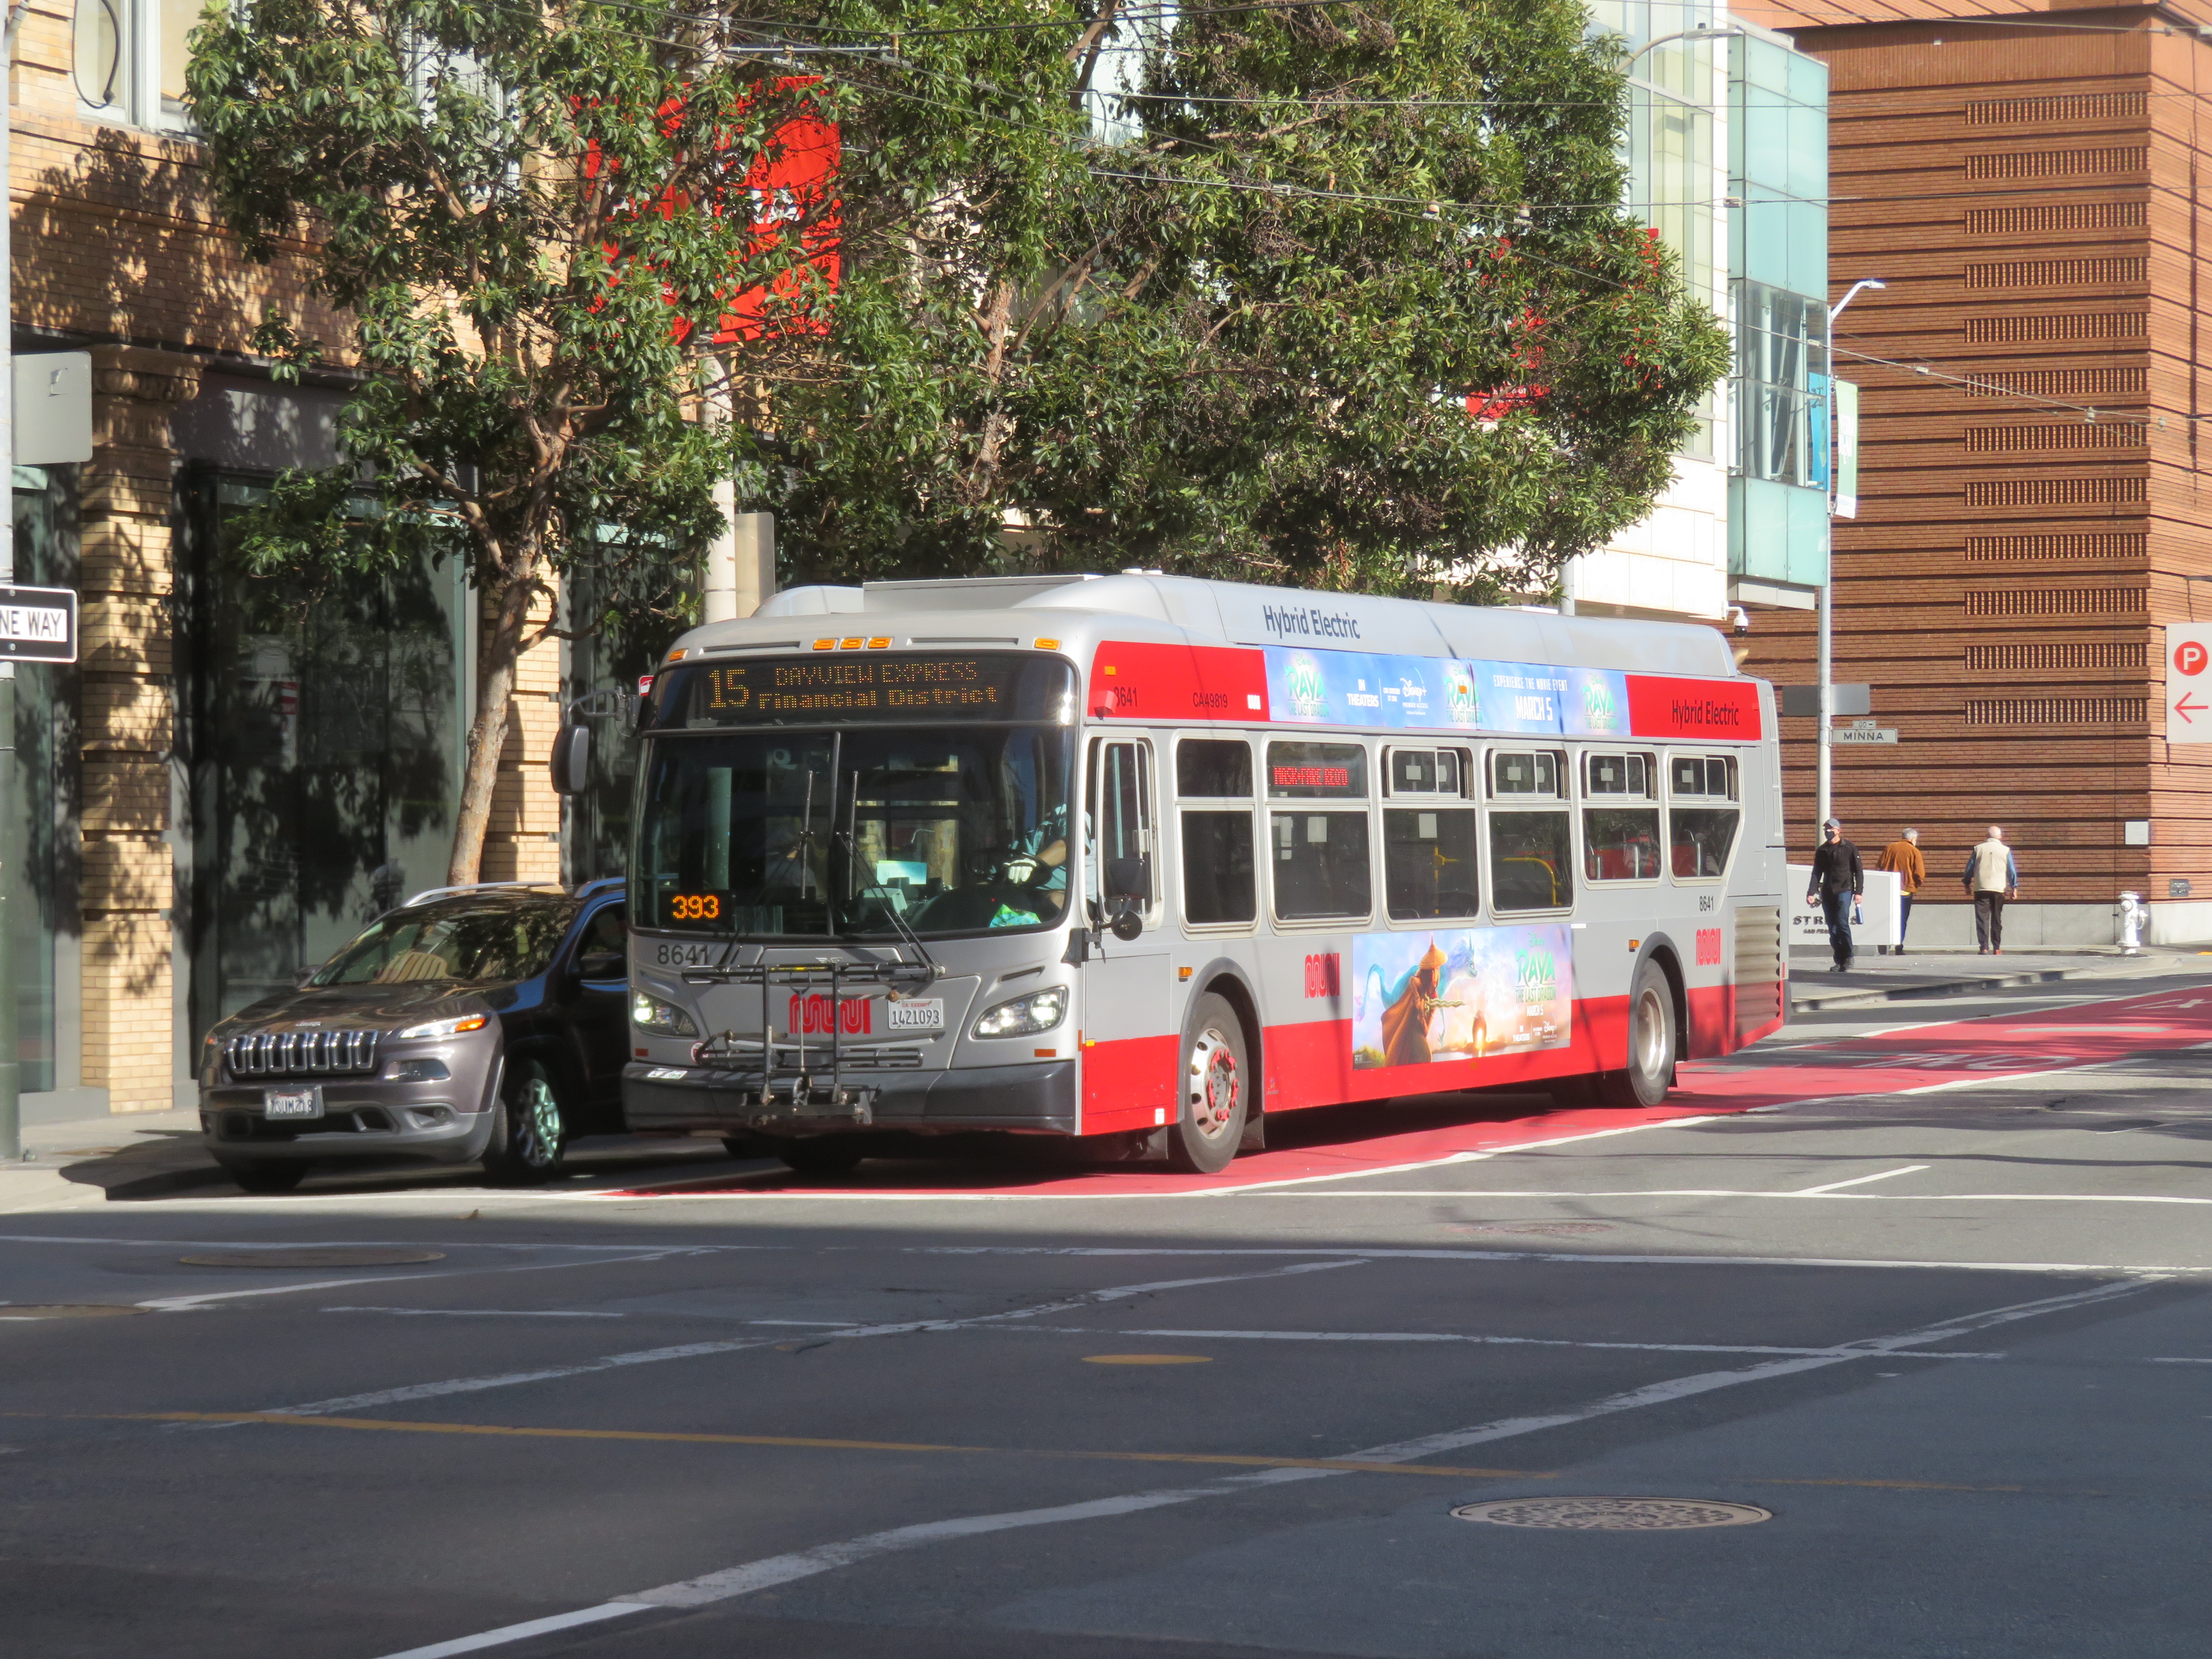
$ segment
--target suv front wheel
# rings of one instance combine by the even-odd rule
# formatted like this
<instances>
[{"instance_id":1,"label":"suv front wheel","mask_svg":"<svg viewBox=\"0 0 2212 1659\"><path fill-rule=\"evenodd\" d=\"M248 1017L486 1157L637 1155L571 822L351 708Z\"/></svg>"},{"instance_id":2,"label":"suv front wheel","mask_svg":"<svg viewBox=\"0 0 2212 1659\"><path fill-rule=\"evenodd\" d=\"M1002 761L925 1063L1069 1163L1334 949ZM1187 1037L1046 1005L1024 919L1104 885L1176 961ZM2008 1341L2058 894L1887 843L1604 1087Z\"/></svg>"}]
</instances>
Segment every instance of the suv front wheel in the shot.
<instances>
[{"instance_id":1,"label":"suv front wheel","mask_svg":"<svg viewBox=\"0 0 2212 1659\"><path fill-rule=\"evenodd\" d=\"M489 1141L483 1156L486 1171L495 1183L514 1185L540 1184L560 1174L569 1129L558 1088L550 1069L540 1060L525 1059L510 1066L502 1085Z\"/></svg>"}]
</instances>

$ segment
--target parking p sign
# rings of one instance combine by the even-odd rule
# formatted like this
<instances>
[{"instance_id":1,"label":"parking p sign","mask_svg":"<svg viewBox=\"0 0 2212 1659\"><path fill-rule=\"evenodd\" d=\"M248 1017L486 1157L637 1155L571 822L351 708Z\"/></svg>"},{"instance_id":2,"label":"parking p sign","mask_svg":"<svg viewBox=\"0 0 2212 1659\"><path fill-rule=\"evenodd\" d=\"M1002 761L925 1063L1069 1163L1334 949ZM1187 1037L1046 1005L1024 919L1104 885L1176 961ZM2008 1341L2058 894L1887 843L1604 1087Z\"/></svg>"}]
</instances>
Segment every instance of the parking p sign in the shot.
<instances>
[{"instance_id":1,"label":"parking p sign","mask_svg":"<svg viewBox=\"0 0 2212 1659\"><path fill-rule=\"evenodd\" d=\"M2174 744L2212 744L2212 624L2169 625L2165 631L2165 728L2167 742Z\"/></svg>"}]
</instances>

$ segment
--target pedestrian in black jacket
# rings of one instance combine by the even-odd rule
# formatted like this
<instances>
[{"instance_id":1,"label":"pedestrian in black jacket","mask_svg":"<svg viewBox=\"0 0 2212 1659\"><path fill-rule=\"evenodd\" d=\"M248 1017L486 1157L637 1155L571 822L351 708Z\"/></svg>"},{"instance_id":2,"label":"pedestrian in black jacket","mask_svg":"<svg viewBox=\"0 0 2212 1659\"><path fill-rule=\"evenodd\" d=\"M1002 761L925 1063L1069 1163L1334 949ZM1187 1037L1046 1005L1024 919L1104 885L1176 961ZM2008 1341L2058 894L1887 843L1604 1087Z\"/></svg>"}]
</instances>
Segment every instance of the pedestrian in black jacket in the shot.
<instances>
[{"instance_id":1,"label":"pedestrian in black jacket","mask_svg":"<svg viewBox=\"0 0 2212 1659\"><path fill-rule=\"evenodd\" d=\"M1825 841L1815 854L1807 903L1820 902L1829 933L1836 973L1845 972L1850 967L1854 953L1851 929L1851 914L1863 889L1863 866L1856 845L1844 838L1839 821L1831 817L1824 824Z\"/></svg>"}]
</instances>

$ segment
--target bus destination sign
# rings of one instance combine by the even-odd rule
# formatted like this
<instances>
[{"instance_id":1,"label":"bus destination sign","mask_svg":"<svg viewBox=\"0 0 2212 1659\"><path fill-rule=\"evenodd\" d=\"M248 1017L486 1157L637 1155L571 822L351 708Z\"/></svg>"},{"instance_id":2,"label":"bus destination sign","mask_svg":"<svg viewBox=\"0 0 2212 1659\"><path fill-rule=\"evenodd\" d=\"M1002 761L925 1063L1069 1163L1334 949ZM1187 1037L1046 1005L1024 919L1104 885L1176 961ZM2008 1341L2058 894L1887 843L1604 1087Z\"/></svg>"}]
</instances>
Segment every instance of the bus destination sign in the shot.
<instances>
[{"instance_id":1,"label":"bus destination sign","mask_svg":"<svg viewBox=\"0 0 2212 1659\"><path fill-rule=\"evenodd\" d=\"M662 677L673 682L660 702L659 726L693 729L884 721L888 722L1037 720L1057 718L1054 692L1067 690L1068 667L1060 659L1001 653L839 653L832 655L775 658L684 667Z\"/></svg>"}]
</instances>

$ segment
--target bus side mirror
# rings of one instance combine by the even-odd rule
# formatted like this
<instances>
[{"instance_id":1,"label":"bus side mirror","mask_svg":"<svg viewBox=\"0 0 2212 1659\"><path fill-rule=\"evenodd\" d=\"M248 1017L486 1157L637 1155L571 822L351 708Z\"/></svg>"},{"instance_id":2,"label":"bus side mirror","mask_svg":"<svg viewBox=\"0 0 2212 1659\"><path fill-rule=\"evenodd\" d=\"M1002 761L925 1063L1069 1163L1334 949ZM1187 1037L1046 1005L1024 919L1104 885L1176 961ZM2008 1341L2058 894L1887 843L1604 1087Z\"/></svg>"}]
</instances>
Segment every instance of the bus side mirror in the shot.
<instances>
[{"instance_id":1,"label":"bus side mirror","mask_svg":"<svg viewBox=\"0 0 2212 1659\"><path fill-rule=\"evenodd\" d=\"M1109 898L1131 900L1139 908L1148 908L1152 901L1151 873L1148 859L1139 856L1108 860L1105 869L1106 888Z\"/></svg>"},{"instance_id":2,"label":"bus side mirror","mask_svg":"<svg viewBox=\"0 0 2212 1659\"><path fill-rule=\"evenodd\" d=\"M1122 942L1133 942L1142 934L1143 922L1137 905L1138 902L1132 897L1124 897L1109 925L1113 934Z\"/></svg>"},{"instance_id":3,"label":"bus side mirror","mask_svg":"<svg viewBox=\"0 0 2212 1659\"><path fill-rule=\"evenodd\" d=\"M555 738L550 759L550 783L556 793L571 796L583 793L588 779L590 744L589 727L577 724L562 726Z\"/></svg>"}]
</instances>

